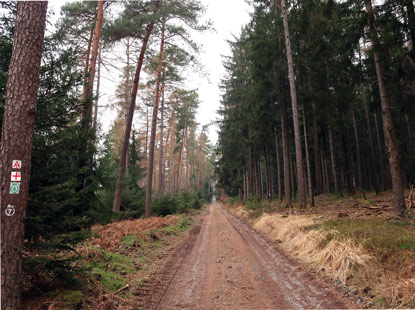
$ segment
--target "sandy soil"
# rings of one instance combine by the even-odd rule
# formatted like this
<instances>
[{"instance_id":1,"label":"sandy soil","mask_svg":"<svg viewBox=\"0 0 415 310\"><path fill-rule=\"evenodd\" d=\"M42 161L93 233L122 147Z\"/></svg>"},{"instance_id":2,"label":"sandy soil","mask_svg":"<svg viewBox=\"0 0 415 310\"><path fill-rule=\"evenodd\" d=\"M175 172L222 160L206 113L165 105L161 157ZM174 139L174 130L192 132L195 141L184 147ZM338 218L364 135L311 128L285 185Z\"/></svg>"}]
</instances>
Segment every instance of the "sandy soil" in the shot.
<instances>
[{"instance_id":1,"label":"sandy soil","mask_svg":"<svg viewBox=\"0 0 415 310\"><path fill-rule=\"evenodd\" d=\"M151 308L164 309L293 309L338 309L347 307L336 294L328 288L318 284L311 276L286 257L262 237L219 205L209 205L209 212L198 226L193 229L183 245L172 258L171 263L167 265L169 275L162 283L158 282L158 293L152 296Z\"/></svg>"}]
</instances>

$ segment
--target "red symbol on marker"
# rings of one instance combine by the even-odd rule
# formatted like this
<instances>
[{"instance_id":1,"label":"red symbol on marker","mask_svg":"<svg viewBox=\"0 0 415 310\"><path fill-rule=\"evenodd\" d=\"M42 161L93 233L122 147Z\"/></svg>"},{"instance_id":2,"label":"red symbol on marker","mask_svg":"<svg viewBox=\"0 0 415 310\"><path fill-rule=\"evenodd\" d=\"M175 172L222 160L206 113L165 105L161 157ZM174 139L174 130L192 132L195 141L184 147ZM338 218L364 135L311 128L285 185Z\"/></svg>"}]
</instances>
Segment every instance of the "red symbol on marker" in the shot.
<instances>
[{"instance_id":1,"label":"red symbol on marker","mask_svg":"<svg viewBox=\"0 0 415 310\"><path fill-rule=\"evenodd\" d=\"M11 180L14 181L21 181L21 172L12 172L11 175Z\"/></svg>"},{"instance_id":2,"label":"red symbol on marker","mask_svg":"<svg viewBox=\"0 0 415 310\"><path fill-rule=\"evenodd\" d=\"M21 161L19 160L13 160L13 163L12 168L15 169L21 169Z\"/></svg>"}]
</instances>

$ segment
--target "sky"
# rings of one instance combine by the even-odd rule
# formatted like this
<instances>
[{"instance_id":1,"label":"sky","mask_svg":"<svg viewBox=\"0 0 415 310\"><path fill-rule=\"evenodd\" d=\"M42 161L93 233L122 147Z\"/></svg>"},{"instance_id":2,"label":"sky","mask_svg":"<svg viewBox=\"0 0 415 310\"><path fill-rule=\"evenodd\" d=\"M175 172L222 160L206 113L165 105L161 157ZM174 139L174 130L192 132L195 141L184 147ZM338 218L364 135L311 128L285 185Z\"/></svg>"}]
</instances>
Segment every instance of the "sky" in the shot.
<instances>
[{"instance_id":1,"label":"sky","mask_svg":"<svg viewBox=\"0 0 415 310\"><path fill-rule=\"evenodd\" d=\"M197 114L196 120L201 125L211 124L217 120L217 115L216 111L219 109L221 97L219 88L220 80L224 77L225 71L222 64L222 55L230 56L230 49L227 40L232 40L233 36L237 36L241 33L241 28L249 22L249 12L252 10L245 0L200 0L203 5L207 8L206 12L202 18L203 21L212 20L214 31L206 32L202 34L196 34L192 39L202 45L202 50L199 60L202 64L207 72L207 76L202 76L201 74L191 73L187 77L186 87L192 89L198 89L200 104ZM114 99L115 88L119 81L119 77L120 73L102 70L101 76L102 80L101 88L103 92L102 98L100 97L101 104L105 105ZM104 131L108 131L116 114L113 110L101 108L99 115L102 125ZM49 1L49 9L53 9L55 13L55 21L60 15L60 8L66 1L55 1ZM213 124L209 129L209 138L214 145L217 140L217 127Z\"/></svg>"}]
</instances>

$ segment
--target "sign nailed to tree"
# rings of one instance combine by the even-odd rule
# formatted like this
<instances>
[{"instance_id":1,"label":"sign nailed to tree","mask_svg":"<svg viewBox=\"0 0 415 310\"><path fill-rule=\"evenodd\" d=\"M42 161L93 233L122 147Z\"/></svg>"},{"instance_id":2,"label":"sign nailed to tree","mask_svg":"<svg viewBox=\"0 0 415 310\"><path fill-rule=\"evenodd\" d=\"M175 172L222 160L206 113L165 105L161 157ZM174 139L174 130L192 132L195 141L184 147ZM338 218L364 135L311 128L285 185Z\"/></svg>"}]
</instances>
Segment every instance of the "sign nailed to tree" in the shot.
<instances>
[{"instance_id":1,"label":"sign nailed to tree","mask_svg":"<svg viewBox=\"0 0 415 310\"><path fill-rule=\"evenodd\" d=\"M13 160L12 167L12 169L21 169L22 165L22 161L20 160Z\"/></svg>"},{"instance_id":2,"label":"sign nailed to tree","mask_svg":"<svg viewBox=\"0 0 415 310\"><path fill-rule=\"evenodd\" d=\"M12 194L19 194L20 190L20 183L18 182L11 182L10 187L9 193Z\"/></svg>"},{"instance_id":3,"label":"sign nailed to tree","mask_svg":"<svg viewBox=\"0 0 415 310\"><path fill-rule=\"evenodd\" d=\"M11 175L11 181L21 181L21 172L12 172Z\"/></svg>"}]
</instances>

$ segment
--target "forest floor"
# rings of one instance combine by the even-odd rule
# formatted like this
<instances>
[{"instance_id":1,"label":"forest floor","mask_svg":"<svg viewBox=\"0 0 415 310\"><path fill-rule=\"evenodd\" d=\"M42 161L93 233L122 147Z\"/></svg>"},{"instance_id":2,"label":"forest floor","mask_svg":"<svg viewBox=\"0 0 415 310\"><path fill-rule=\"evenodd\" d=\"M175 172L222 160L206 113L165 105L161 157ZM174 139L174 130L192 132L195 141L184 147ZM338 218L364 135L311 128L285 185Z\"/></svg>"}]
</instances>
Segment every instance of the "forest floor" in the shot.
<instances>
[{"instance_id":1,"label":"forest floor","mask_svg":"<svg viewBox=\"0 0 415 310\"><path fill-rule=\"evenodd\" d=\"M149 219L126 220L102 226L98 225L92 227L93 237L87 240L77 247L76 251L80 256L72 265L82 271L70 281L63 279L50 278L45 274L25 275L23 300L24 310L64 310L87 309L113 310L118 309L139 309L138 305L145 305L149 296L158 294L157 282L161 275L165 276L163 267L173 263L171 259L182 246L184 240L189 238L191 229L205 211L194 211L190 214L172 215L165 217L153 217ZM68 259L73 254L66 254Z\"/></svg>"},{"instance_id":2,"label":"forest floor","mask_svg":"<svg viewBox=\"0 0 415 310\"><path fill-rule=\"evenodd\" d=\"M237 203L213 204L193 214L133 220L92 227L95 235L76 249L83 258L75 263L88 271L80 275L81 286L68 286L62 283L55 283L56 288L43 291L39 281L26 286L25 309L71 310L80 309L232 309L343 308L415 308L415 224L413 211L409 209L408 218L396 219L393 213L391 193L383 193L376 196L370 192L365 199L349 196L320 195L316 198L316 208L288 210L277 201L249 202L245 205Z\"/></svg>"},{"instance_id":3,"label":"forest floor","mask_svg":"<svg viewBox=\"0 0 415 310\"><path fill-rule=\"evenodd\" d=\"M292 210L285 208L282 202L249 202L245 205L234 203L227 203L226 208L280 248L285 253L307 269L332 283L345 296L352 298L357 306L364 308L415 308L415 216L414 209L409 209L406 217L402 219L394 217L392 193L386 192L381 194L367 193L365 198L356 196L319 195L316 199L316 207Z\"/></svg>"}]
</instances>

